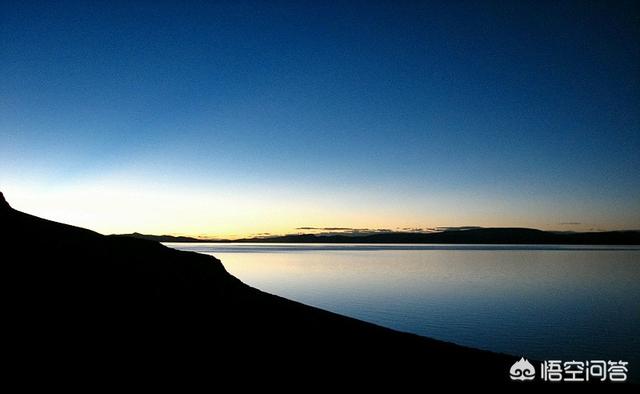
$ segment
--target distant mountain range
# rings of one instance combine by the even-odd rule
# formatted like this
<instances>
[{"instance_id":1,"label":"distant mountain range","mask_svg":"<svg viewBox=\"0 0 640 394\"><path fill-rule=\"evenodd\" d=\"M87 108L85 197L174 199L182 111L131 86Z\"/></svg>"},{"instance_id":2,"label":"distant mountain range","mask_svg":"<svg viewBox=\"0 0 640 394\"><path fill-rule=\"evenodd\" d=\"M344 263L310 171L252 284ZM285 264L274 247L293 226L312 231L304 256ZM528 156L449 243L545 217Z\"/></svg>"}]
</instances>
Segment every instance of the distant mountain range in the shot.
<instances>
[{"instance_id":1,"label":"distant mountain range","mask_svg":"<svg viewBox=\"0 0 640 394\"><path fill-rule=\"evenodd\" d=\"M233 242L244 243L251 242L274 243L344 243L433 244L437 243L452 244L567 244L590 245L640 245L640 231L575 232L556 232L525 228L472 228L461 230L457 229L438 232L421 233L415 232L393 232L362 235L332 235L296 234L280 236L247 238L235 240L205 239L179 236L159 235L149 235L137 233L122 235L131 237L163 242Z\"/></svg>"},{"instance_id":2,"label":"distant mountain range","mask_svg":"<svg viewBox=\"0 0 640 394\"><path fill-rule=\"evenodd\" d=\"M141 239L150 240L158 242L220 242L217 240L206 240L198 238L189 237L183 236L159 235L151 235L135 232L128 234L120 234L120 236L124 236Z\"/></svg>"}]
</instances>

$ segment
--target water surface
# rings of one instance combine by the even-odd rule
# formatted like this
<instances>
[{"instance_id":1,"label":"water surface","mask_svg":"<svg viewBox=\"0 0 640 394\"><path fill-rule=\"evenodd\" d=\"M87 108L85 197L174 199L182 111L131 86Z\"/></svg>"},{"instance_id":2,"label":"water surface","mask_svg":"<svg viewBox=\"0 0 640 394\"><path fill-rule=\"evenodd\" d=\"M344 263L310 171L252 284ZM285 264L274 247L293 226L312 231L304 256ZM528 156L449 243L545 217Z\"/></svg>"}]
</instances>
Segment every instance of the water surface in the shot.
<instances>
[{"instance_id":1,"label":"water surface","mask_svg":"<svg viewBox=\"0 0 640 394\"><path fill-rule=\"evenodd\" d=\"M615 246L519 245L407 245L331 244L206 244L171 243L171 247L214 255L223 262L228 271L246 283L262 290L311 305L396 329L479 348L540 359L583 360L600 359L629 361L631 370L640 363L640 248Z\"/></svg>"}]
</instances>

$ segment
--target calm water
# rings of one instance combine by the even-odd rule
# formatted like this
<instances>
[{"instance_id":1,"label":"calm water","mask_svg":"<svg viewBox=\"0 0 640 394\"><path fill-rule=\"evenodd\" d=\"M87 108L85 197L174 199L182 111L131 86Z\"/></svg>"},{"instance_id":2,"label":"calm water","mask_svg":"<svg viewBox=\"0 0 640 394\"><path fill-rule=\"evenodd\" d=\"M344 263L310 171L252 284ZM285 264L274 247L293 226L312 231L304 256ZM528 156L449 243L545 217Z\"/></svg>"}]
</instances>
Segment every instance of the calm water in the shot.
<instances>
[{"instance_id":1,"label":"calm water","mask_svg":"<svg viewBox=\"0 0 640 394\"><path fill-rule=\"evenodd\" d=\"M392 328L474 347L540 359L583 360L597 359L630 361L630 371L634 371L640 363L640 247L628 247L438 245L276 244L187 244L166 244L179 249L211 254L222 260L227 270L248 284L274 294Z\"/></svg>"}]
</instances>

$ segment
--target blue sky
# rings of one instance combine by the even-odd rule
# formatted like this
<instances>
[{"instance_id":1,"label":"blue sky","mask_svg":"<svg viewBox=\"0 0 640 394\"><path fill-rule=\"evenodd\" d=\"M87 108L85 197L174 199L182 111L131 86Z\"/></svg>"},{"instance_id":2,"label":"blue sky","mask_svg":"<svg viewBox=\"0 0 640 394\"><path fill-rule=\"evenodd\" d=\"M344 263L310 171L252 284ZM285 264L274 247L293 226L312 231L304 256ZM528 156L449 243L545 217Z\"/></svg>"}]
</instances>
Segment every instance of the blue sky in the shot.
<instances>
[{"instance_id":1,"label":"blue sky","mask_svg":"<svg viewBox=\"0 0 640 394\"><path fill-rule=\"evenodd\" d=\"M191 2L1 2L0 27L0 186L15 207L105 232L140 231L235 236L266 232L283 233L303 226L377 228L456 226L520 226L574 230L640 228L640 6L635 2Z\"/></svg>"}]
</instances>

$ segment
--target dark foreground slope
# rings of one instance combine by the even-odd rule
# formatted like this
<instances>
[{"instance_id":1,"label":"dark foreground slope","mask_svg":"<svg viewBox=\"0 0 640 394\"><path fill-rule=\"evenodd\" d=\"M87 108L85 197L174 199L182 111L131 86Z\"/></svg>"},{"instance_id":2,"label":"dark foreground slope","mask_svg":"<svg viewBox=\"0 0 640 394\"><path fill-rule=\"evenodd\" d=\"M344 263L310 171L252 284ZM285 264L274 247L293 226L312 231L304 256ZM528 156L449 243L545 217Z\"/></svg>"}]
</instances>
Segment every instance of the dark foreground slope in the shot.
<instances>
[{"instance_id":1,"label":"dark foreground slope","mask_svg":"<svg viewBox=\"0 0 640 394\"><path fill-rule=\"evenodd\" d=\"M62 380L92 377L92 382L106 382L127 375L160 381L168 376L189 372L190 377L215 385L231 371L241 372L247 380L235 382L241 387L243 383L266 381L287 386L304 378L305 385L347 384L373 388L380 384L406 385L412 383L420 389L435 380L453 383L485 383L506 382L512 357L476 350L387 329L294 302L251 288L226 272L220 261L210 256L170 249L156 242L117 236L104 236L87 230L45 220L12 209L0 199L3 265L12 289L5 318L11 344L16 350L13 366L37 379L44 379L44 373Z\"/></svg>"}]
</instances>

